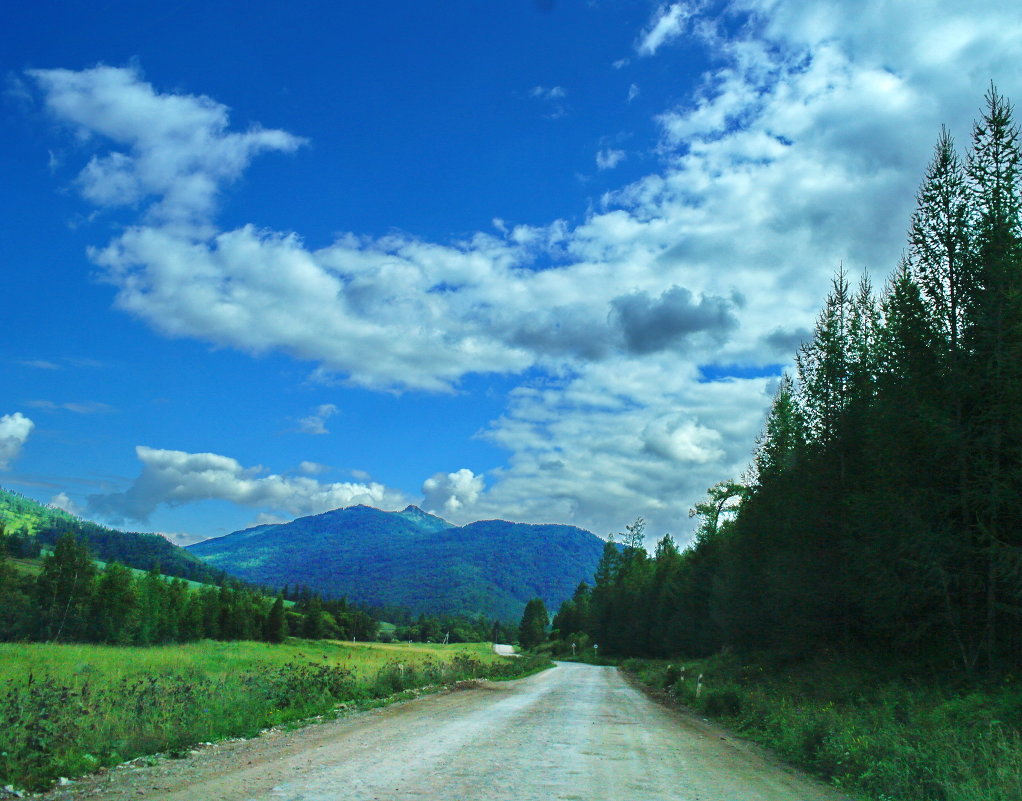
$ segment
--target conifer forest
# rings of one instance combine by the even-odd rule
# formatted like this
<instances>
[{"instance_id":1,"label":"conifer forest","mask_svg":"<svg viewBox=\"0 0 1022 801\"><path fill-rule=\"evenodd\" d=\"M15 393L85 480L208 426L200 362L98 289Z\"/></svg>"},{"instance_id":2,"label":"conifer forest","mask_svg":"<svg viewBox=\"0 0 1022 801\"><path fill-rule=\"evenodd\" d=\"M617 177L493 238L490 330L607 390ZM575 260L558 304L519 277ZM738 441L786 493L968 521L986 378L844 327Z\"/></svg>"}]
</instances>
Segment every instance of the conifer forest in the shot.
<instances>
[{"instance_id":1,"label":"conifer forest","mask_svg":"<svg viewBox=\"0 0 1022 801\"><path fill-rule=\"evenodd\" d=\"M851 278L845 266L838 269L811 336L796 352L794 373L781 379L746 475L716 484L690 514L701 519L695 540L682 551L665 535L650 555L643 547L643 522L629 526L621 544L607 545L593 587L581 586L553 621L558 634L598 641L601 654L665 656L710 654L725 649L809 655L827 650L879 653L969 674L1001 673L1022 660L1022 182L1019 131L1010 103L992 85L966 148L961 150L947 130L941 130L918 193L903 257L882 286Z\"/></svg>"}]
</instances>

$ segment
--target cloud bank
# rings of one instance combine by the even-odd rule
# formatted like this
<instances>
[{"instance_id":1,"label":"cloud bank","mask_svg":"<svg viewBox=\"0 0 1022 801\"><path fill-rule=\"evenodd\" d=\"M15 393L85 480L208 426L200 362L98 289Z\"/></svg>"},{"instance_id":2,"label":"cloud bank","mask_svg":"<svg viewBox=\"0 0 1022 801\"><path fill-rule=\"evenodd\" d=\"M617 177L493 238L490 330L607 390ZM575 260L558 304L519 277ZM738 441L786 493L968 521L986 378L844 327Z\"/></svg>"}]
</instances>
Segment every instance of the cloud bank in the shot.
<instances>
[{"instance_id":1,"label":"cloud bank","mask_svg":"<svg viewBox=\"0 0 1022 801\"><path fill-rule=\"evenodd\" d=\"M407 503L405 496L378 483L343 482L325 483L303 476L264 475L264 468L257 466L246 468L234 458L212 453L192 453L138 446L135 453L142 464L142 472L124 492L91 495L88 499L88 511L115 522L128 520L145 522L160 505L176 506L205 500L222 500L249 507L282 511L294 516L305 516L355 504L364 504L384 508L395 508Z\"/></svg>"},{"instance_id":2,"label":"cloud bank","mask_svg":"<svg viewBox=\"0 0 1022 801\"><path fill-rule=\"evenodd\" d=\"M167 336L188 337L253 353L279 351L311 364L314 374L376 389L451 391L473 372L522 376L504 412L481 435L508 451L507 464L483 478L469 468L428 478L424 489L432 509L446 509L456 521L487 516L575 522L606 534L642 513L653 531L688 529L685 512L708 486L743 470L773 387L771 377L704 381L699 365L760 367L786 360L809 330L838 263L883 277L897 262L919 181L941 122L964 138L991 77L1010 98L1021 96L1016 66L1022 59L1022 17L1003 2L960 3L932 0L909 4L732 0L711 17L695 4L662 4L636 37L639 61L669 57L669 43L684 35L711 54L713 65L680 102L657 115L659 163L649 174L598 199L579 222L500 227L440 243L401 233L375 238L347 232L322 249L308 248L298 233L247 226L222 231L212 217L217 198L257 153L296 151L301 137L276 130L232 131L227 108L208 97L159 93L135 69L52 70L29 73L52 115L94 142L98 152L79 173L75 186L90 203L136 207L136 221L91 254L122 308ZM305 510L330 486L250 473L228 457L139 449L144 473L110 507L147 515L159 497L178 504L215 495L249 505L275 503ZM360 483L336 492L338 498L384 492ZM564 91L535 87L536 101L559 104ZM172 485L177 470L191 479Z\"/></svg>"}]
</instances>

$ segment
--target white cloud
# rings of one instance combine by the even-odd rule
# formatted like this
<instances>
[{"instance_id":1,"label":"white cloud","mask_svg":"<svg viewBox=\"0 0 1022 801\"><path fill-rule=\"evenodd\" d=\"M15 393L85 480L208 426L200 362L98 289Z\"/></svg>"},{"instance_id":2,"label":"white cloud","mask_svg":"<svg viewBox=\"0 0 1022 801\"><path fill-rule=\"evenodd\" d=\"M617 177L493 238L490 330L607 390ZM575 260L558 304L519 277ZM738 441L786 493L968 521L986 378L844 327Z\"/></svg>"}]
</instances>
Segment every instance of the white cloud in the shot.
<instances>
[{"instance_id":1,"label":"white cloud","mask_svg":"<svg viewBox=\"0 0 1022 801\"><path fill-rule=\"evenodd\" d=\"M299 471L308 475L317 475L330 470L331 468L327 465L311 461L302 461L299 465Z\"/></svg>"},{"instance_id":2,"label":"white cloud","mask_svg":"<svg viewBox=\"0 0 1022 801\"><path fill-rule=\"evenodd\" d=\"M718 460L725 455L720 447L721 437L719 432L705 427L681 415L671 414L651 421L643 430L641 437L646 451L662 458L686 464L694 463L703 464Z\"/></svg>"},{"instance_id":3,"label":"white cloud","mask_svg":"<svg viewBox=\"0 0 1022 801\"><path fill-rule=\"evenodd\" d=\"M65 492L61 492L50 498L49 505L57 508L76 516L81 516L84 510L79 507Z\"/></svg>"},{"instance_id":4,"label":"white cloud","mask_svg":"<svg viewBox=\"0 0 1022 801\"><path fill-rule=\"evenodd\" d=\"M407 503L407 497L378 483L339 482L326 484L307 477L290 477L274 474L262 476L263 467L246 468L233 458L211 453L192 453L138 446L135 453L143 466L141 473L125 491L89 496L89 511L114 522L126 520L145 521L161 505L175 506L205 500L225 500L239 505L286 512L294 516L315 514L350 505L363 504L384 508L399 508Z\"/></svg>"},{"instance_id":5,"label":"white cloud","mask_svg":"<svg viewBox=\"0 0 1022 801\"><path fill-rule=\"evenodd\" d=\"M476 475L469 469L463 468L453 473L438 473L425 480L422 487L424 497L423 506L428 511L458 519L459 522L468 522L460 512L467 507L471 507L476 504L484 488L484 480L482 476Z\"/></svg>"},{"instance_id":6,"label":"white cloud","mask_svg":"<svg viewBox=\"0 0 1022 801\"><path fill-rule=\"evenodd\" d=\"M605 170L614 168L622 161L626 158L626 153L622 150L608 148L597 151L596 158L596 162L598 170Z\"/></svg>"},{"instance_id":7,"label":"white cloud","mask_svg":"<svg viewBox=\"0 0 1022 801\"><path fill-rule=\"evenodd\" d=\"M80 137L100 136L125 149L94 156L78 176L77 184L85 198L101 206L136 205L158 197L149 214L156 219L184 222L203 217L212 212L219 186L238 177L256 153L271 150L293 151L304 142L301 138L282 131L254 128L242 133L227 132L227 107L205 96L157 93L134 68L100 66L76 72L68 69L30 70L26 73L43 89L47 109L61 121L76 127Z\"/></svg>"},{"instance_id":8,"label":"white cloud","mask_svg":"<svg viewBox=\"0 0 1022 801\"><path fill-rule=\"evenodd\" d=\"M0 469L5 470L9 468L10 464L20 456L21 450L34 427L34 422L19 412L7 414L0 417Z\"/></svg>"},{"instance_id":9,"label":"white cloud","mask_svg":"<svg viewBox=\"0 0 1022 801\"><path fill-rule=\"evenodd\" d=\"M299 432L314 435L324 435L329 433L325 425L327 419L338 413L339 409L335 404L323 404L318 406L313 413L299 420Z\"/></svg>"},{"instance_id":10,"label":"white cloud","mask_svg":"<svg viewBox=\"0 0 1022 801\"><path fill-rule=\"evenodd\" d=\"M686 511L722 476L738 476L748 463L753 440L761 425L773 384L770 378L700 383L682 355L646 360L618 358L586 366L581 373L564 379L543 381L515 390L509 410L484 433L485 439L510 451L509 465L490 474L491 487L460 514L468 519L513 515L514 519L532 522L564 522L582 526L603 535L619 531L639 514L647 519L652 537L669 530L684 540L690 526Z\"/></svg>"},{"instance_id":11,"label":"white cloud","mask_svg":"<svg viewBox=\"0 0 1022 801\"><path fill-rule=\"evenodd\" d=\"M627 96L627 100L626 102L630 104L641 93L640 89L638 85L634 83L630 84Z\"/></svg>"},{"instance_id":12,"label":"white cloud","mask_svg":"<svg viewBox=\"0 0 1022 801\"><path fill-rule=\"evenodd\" d=\"M679 2L668 5L664 4L659 7L648 27L642 34L636 48L638 54L649 56L654 54L664 44L680 36L684 31L685 22L693 15L693 10L687 3Z\"/></svg>"}]
</instances>

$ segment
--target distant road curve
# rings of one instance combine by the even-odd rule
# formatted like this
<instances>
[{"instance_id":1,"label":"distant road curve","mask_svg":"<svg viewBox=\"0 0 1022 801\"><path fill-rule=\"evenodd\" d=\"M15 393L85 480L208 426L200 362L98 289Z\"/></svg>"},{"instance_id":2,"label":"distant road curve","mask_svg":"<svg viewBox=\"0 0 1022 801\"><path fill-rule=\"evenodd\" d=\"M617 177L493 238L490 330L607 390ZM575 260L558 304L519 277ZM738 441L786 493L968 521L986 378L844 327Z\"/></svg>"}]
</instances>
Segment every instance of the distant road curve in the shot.
<instances>
[{"instance_id":1,"label":"distant road curve","mask_svg":"<svg viewBox=\"0 0 1022 801\"><path fill-rule=\"evenodd\" d=\"M511 656L517 656L514 651L514 647L512 645L504 644L494 644L493 648L496 653L500 655Z\"/></svg>"},{"instance_id":2,"label":"distant road curve","mask_svg":"<svg viewBox=\"0 0 1022 801\"><path fill-rule=\"evenodd\" d=\"M836 791L772 762L757 749L696 718L666 710L629 685L614 668L564 663L550 670L513 682L482 682L479 686L411 701L289 732L274 731L252 740L231 742L203 750L184 760L162 760L155 766L112 771L51 792L47 799L69 801L89 799L130 799L137 801L551 801L558 799L612 801L849 801Z\"/></svg>"}]
</instances>

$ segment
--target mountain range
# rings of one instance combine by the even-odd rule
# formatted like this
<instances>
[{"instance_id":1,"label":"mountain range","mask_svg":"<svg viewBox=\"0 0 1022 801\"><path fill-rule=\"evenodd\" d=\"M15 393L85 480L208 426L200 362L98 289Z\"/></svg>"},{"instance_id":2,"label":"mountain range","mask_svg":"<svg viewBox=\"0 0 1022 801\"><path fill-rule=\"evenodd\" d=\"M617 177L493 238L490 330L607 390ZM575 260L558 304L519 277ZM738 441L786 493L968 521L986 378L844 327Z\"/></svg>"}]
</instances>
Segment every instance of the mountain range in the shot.
<instances>
[{"instance_id":1,"label":"mountain range","mask_svg":"<svg viewBox=\"0 0 1022 801\"><path fill-rule=\"evenodd\" d=\"M541 597L552 614L583 580L591 583L605 542L592 533L573 526L524 524L497 520L481 521L458 527L413 505L394 513L360 505L335 510L281 524L262 525L187 546L188 550L210 565L245 580L272 587L304 585L326 597L346 597L350 602L382 608L400 606L415 614L484 616L490 619L517 621L530 598Z\"/></svg>"}]
</instances>

